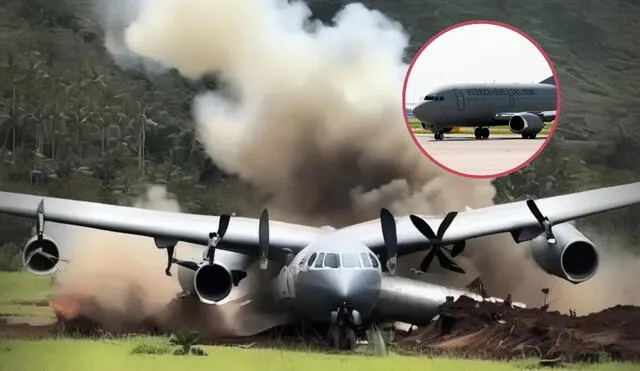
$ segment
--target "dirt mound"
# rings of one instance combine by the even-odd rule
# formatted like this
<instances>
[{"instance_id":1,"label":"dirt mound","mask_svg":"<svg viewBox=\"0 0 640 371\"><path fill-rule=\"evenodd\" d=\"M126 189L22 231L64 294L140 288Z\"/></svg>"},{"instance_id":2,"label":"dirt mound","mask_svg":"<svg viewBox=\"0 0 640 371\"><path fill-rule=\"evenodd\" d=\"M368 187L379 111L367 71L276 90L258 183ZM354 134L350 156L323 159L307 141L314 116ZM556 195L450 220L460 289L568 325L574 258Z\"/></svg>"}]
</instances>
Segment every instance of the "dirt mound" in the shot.
<instances>
[{"instance_id":1,"label":"dirt mound","mask_svg":"<svg viewBox=\"0 0 640 371\"><path fill-rule=\"evenodd\" d=\"M597 313L579 317L538 309L518 309L504 304L487 302L479 303L467 297L461 297L456 301L442 305L440 316L429 326L415 331L407 336L399 332L395 342L401 350L426 354L502 360L529 357L560 360L567 362L596 362L605 359L640 362L640 307L616 306ZM57 335L99 337L135 332L159 335L186 328L200 330L202 326L203 307L190 301L174 301L168 305L163 313L142 322L113 327L109 323L92 319L76 311L72 302L59 301L51 304L58 318L57 325L35 326L10 324L6 321L0 321L0 337L36 338ZM264 333L249 337L205 336L200 340L209 344L232 344L256 346L322 347L322 331L304 326L275 327ZM176 313L183 313L190 312L189 321L172 321Z\"/></svg>"},{"instance_id":2,"label":"dirt mound","mask_svg":"<svg viewBox=\"0 0 640 371\"><path fill-rule=\"evenodd\" d=\"M640 307L624 306L616 306L597 313L579 317L537 309L517 309L508 305L485 302L479 303L467 297L461 297L456 302L443 304L439 318L429 326L419 330L398 341L399 345L421 352L462 355L475 358L508 359L531 357L546 359L561 359L567 362L595 362L606 358L614 360L640 361Z\"/></svg>"}]
</instances>

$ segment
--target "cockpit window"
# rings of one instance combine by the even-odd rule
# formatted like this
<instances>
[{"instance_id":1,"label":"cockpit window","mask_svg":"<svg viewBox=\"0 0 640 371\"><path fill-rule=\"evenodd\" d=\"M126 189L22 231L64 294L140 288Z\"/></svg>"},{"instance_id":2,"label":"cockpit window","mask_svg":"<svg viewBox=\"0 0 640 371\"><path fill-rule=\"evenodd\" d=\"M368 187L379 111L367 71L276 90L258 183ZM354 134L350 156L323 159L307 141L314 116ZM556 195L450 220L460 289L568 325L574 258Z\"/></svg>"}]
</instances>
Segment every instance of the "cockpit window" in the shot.
<instances>
[{"instance_id":1,"label":"cockpit window","mask_svg":"<svg viewBox=\"0 0 640 371\"><path fill-rule=\"evenodd\" d=\"M424 101L443 101L444 99L444 97L440 95L436 94L429 94L424 97Z\"/></svg>"},{"instance_id":2,"label":"cockpit window","mask_svg":"<svg viewBox=\"0 0 640 371\"><path fill-rule=\"evenodd\" d=\"M322 268L322 266L324 259L324 253L321 253L319 254L314 266L316 268Z\"/></svg>"},{"instance_id":3,"label":"cockpit window","mask_svg":"<svg viewBox=\"0 0 640 371\"><path fill-rule=\"evenodd\" d=\"M364 252L360 254L361 259L364 267L369 268L373 267L372 266L372 264L367 253L365 252Z\"/></svg>"},{"instance_id":4,"label":"cockpit window","mask_svg":"<svg viewBox=\"0 0 640 371\"><path fill-rule=\"evenodd\" d=\"M377 258L372 254L370 253L369 255L371 259L372 264L374 268L378 268L379 266Z\"/></svg>"},{"instance_id":5,"label":"cockpit window","mask_svg":"<svg viewBox=\"0 0 640 371\"><path fill-rule=\"evenodd\" d=\"M341 254L342 258L342 266L345 268L360 268L361 264L360 259L357 253L343 253Z\"/></svg>"},{"instance_id":6,"label":"cockpit window","mask_svg":"<svg viewBox=\"0 0 640 371\"><path fill-rule=\"evenodd\" d=\"M310 268L313 264L317 256L317 253L313 253L309 259L308 264L308 265Z\"/></svg>"},{"instance_id":7,"label":"cockpit window","mask_svg":"<svg viewBox=\"0 0 640 371\"><path fill-rule=\"evenodd\" d=\"M340 266L340 258L339 254L335 253L326 253L324 259L324 267L329 268L339 268Z\"/></svg>"}]
</instances>

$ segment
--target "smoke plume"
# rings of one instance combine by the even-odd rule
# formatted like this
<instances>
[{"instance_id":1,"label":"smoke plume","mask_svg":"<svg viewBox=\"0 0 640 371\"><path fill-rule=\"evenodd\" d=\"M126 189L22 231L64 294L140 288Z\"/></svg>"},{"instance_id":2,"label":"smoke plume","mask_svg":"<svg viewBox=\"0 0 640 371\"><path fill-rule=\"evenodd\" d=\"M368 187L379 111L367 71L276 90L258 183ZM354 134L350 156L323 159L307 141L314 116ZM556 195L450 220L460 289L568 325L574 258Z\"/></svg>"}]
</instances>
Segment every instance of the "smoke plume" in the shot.
<instances>
[{"instance_id":1,"label":"smoke plume","mask_svg":"<svg viewBox=\"0 0 640 371\"><path fill-rule=\"evenodd\" d=\"M167 331L186 327L199 328L203 337L253 334L263 331L287 319L282 315L256 312L251 305L242 305L247 293L255 292L257 284L257 270L250 268L249 276L232 292L232 302L223 306L205 306L194 300L173 300L181 289L176 279L164 275L166 257L163 251L158 250L149 238L55 224L46 228L54 239L65 249L63 253L70 261L56 276L55 290L51 302L58 316L68 319L86 317L100 324L102 328L113 331L131 331L139 328L142 323ZM135 207L167 211L180 212L177 200L161 186L150 186L146 193L135 202ZM181 242L176 249L176 254L183 259L195 259L201 255L202 247ZM228 252L219 251L218 256L229 261ZM175 278L177 274L175 266L172 271Z\"/></svg>"},{"instance_id":2,"label":"smoke plume","mask_svg":"<svg viewBox=\"0 0 640 371\"><path fill-rule=\"evenodd\" d=\"M379 207L387 207L397 214L417 213L426 214L492 205L496 190L489 180L470 180L450 175L430 163L413 144L404 125L401 108L402 82L407 66L402 62L408 38L400 24L360 4L349 4L336 15L331 26L309 21L310 11L304 3L269 0L140 0L113 2L104 23L108 34L107 47L124 69L141 64L147 69L172 67L192 80L213 72L223 77L226 88L195 97L193 111L199 138L212 160L228 173L235 174L267 196L273 218L296 222L337 227L378 217ZM112 320L121 323L153 315L179 291L177 284L163 275L164 254L156 252L149 240L84 230L74 237L72 262L60 277L59 292L89 295ZM559 297L579 290L543 273L530 258L525 245L516 246L506 235L471 240L460 263L470 272L464 278L436 269L424 279L458 286L464 285L480 274L491 295L502 296L511 292L515 300L535 305L541 304L541 287L550 287ZM220 310L197 306L199 311L209 311L202 322L215 324L219 330L236 324ZM585 306L584 310L597 310L623 298L615 297ZM403 271L417 264L424 254L417 254L400 262ZM563 311L573 306L580 311L581 299L557 304ZM258 331L257 327L229 330L238 334ZM165 195L156 189L151 192L163 200ZM241 315L231 310L226 315Z\"/></svg>"}]
</instances>

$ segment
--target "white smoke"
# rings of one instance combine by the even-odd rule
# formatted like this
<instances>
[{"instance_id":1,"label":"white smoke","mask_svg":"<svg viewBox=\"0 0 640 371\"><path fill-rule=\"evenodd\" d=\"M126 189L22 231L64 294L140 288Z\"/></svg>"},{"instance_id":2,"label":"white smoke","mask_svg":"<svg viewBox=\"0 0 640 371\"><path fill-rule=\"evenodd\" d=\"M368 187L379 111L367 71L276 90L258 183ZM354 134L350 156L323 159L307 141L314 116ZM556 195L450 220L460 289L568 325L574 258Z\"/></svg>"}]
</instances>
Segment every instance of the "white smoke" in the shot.
<instances>
[{"instance_id":1,"label":"white smoke","mask_svg":"<svg viewBox=\"0 0 640 371\"><path fill-rule=\"evenodd\" d=\"M176 68L185 78L196 79L213 72L224 80L226 88L197 96L194 101L194 118L199 138L212 160L225 171L237 175L268 196L274 218L317 225L331 224L336 227L377 217L380 207L388 207L397 214L418 213L426 214L492 205L495 192L490 180L469 180L448 174L429 162L411 141L402 117L402 81L408 66L402 61L409 39L400 24L361 4L349 4L336 14L331 25L308 21L311 12L304 3L272 0L139 0L133 6L130 0L125 8L112 5L110 22L105 22L109 36L107 46L124 69L132 66L122 62L123 56L139 58L148 70L150 65ZM513 292L515 301L539 300L539 288L560 282L542 272L528 257L524 246L516 247L505 235L470 241L461 264L482 276L491 294L498 296ZM458 276L427 276L437 281L462 284ZM414 265L424 254L419 254L405 262ZM467 276L465 284L474 277Z\"/></svg>"}]
</instances>

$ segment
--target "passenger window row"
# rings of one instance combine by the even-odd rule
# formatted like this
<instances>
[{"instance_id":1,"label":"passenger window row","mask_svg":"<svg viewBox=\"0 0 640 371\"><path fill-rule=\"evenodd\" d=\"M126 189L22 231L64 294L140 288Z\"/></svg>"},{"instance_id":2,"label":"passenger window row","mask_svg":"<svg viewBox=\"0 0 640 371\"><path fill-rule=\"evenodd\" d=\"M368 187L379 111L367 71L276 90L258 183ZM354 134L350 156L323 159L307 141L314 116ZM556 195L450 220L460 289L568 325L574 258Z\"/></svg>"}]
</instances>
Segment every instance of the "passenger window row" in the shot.
<instances>
[{"instance_id":1,"label":"passenger window row","mask_svg":"<svg viewBox=\"0 0 640 371\"><path fill-rule=\"evenodd\" d=\"M318 268L325 268L336 269L341 267L344 268L378 268L379 264L375 256L371 253L362 252L364 253L313 253L307 263L309 267Z\"/></svg>"}]
</instances>

